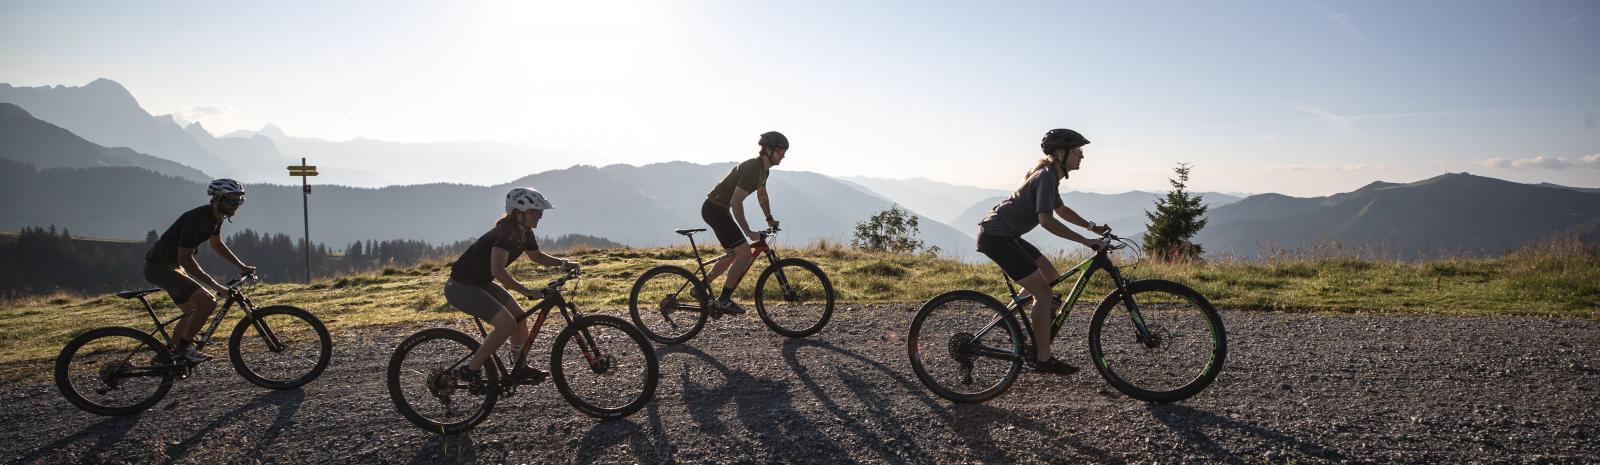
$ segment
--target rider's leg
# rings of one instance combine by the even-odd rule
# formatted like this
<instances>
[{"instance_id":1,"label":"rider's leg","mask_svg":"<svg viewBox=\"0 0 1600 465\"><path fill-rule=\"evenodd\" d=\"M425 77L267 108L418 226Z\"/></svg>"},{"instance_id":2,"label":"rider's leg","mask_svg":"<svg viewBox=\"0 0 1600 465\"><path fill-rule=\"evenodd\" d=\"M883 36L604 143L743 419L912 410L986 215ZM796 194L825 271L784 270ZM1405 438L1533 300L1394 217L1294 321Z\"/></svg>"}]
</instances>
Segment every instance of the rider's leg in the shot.
<instances>
[{"instance_id":1,"label":"rider's leg","mask_svg":"<svg viewBox=\"0 0 1600 465\"><path fill-rule=\"evenodd\" d=\"M707 273L706 276L706 284L709 286L724 272L728 270L733 263L734 257L730 256L727 258L717 261ZM732 254L732 249L727 252Z\"/></svg>"},{"instance_id":2,"label":"rider's leg","mask_svg":"<svg viewBox=\"0 0 1600 465\"><path fill-rule=\"evenodd\" d=\"M215 310L217 305L215 297L209 292L204 289L197 289L192 293L187 301L179 305L180 309L189 314L179 321L173 331L174 346L185 346L194 341L195 336Z\"/></svg>"},{"instance_id":3,"label":"rider's leg","mask_svg":"<svg viewBox=\"0 0 1600 465\"><path fill-rule=\"evenodd\" d=\"M727 279L724 283L723 294L719 299L726 300L731 299L731 292L737 289L743 277L753 261L753 255L749 244L742 244L729 250L734 255L729 259L733 262L729 268L729 274Z\"/></svg>"},{"instance_id":4,"label":"rider's leg","mask_svg":"<svg viewBox=\"0 0 1600 465\"><path fill-rule=\"evenodd\" d=\"M518 332L524 332L515 317L521 313L512 314L502 302L509 301L515 302L506 291L497 284L491 283L481 286L459 283L453 280L447 280L444 291L447 302L457 309L492 324L493 329L468 361L467 368L474 370L481 370L482 366L507 338Z\"/></svg>"},{"instance_id":5,"label":"rider's leg","mask_svg":"<svg viewBox=\"0 0 1600 465\"><path fill-rule=\"evenodd\" d=\"M483 366L497 349L510 337L521 332L526 343L526 332L521 330L522 326L512 315L508 309L503 308L490 322L493 328L485 339L480 347L469 360L467 366L474 371L481 370Z\"/></svg>"},{"instance_id":6,"label":"rider's leg","mask_svg":"<svg viewBox=\"0 0 1600 465\"><path fill-rule=\"evenodd\" d=\"M1049 303L1041 303L1041 299L1032 299L1028 304L1028 308L1023 310L1030 318L1036 360L1041 362L1051 359L1051 326L1053 322L1053 306ZM1051 295L1049 281L1044 278L1043 270L1035 272L1020 280L1019 284L1031 295Z\"/></svg>"}]
</instances>

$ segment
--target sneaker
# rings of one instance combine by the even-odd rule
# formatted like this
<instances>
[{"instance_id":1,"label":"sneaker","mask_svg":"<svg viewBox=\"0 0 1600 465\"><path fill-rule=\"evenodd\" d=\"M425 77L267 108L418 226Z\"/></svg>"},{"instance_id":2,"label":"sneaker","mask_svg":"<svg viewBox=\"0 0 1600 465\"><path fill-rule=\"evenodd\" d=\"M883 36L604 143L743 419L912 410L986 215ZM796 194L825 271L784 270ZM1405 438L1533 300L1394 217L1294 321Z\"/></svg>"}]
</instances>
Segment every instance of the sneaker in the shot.
<instances>
[{"instance_id":1,"label":"sneaker","mask_svg":"<svg viewBox=\"0 0 1600 465\"><path fill-rule=\"evenodd\" d=\"M193 365L205 362L211 360L211 356L201 353L198 349L191 346L182 351L176 356L176 360L185 363Z\"/></svg>"},{"instance_id":2,"label":"sneaker","mask_svg":"<svg viewBox=\"0 0 1600 465\"><path fill-rule=\"evenodd\" d=\"M465 365L461 365L455 369L455 375L457 379L468 383L471 388L481 388L484 384L480 371L471 369Z\"/></svg>"},{"instance_id":3,"label":"sneaker","mask_svg":"<svg viewBox=\"0 0 1600 465\"><path fill-rule=\"evenodd\" d=\"M511 377L519 384L526 385L536 385L541 383L548 378L548 373L530 366L524 365L512 371Z\"/></svg>"},{"instance_id":4,"label":"sneaker","mask_svg":"<svg viewBox=\"0 0 1600 465\"><path fill-rule=\"evenodd\" d=\"M1041 372L1065 375L1069 375L1076 372L1080 369L1059 359L1054 357L1044 362L1034 361L1034 371Z\"/></svg>"},{"instance_id":5,"label":"sneaker","mask_svg":"<svg viewBox=\"0 0 1600 465\"><path fill-rule=\"evenodd\" d=\"M722 313L736 315L745 313L745 310L738 304L730 300L718 300L717 305Z\"/></svg>"}]
</instances>

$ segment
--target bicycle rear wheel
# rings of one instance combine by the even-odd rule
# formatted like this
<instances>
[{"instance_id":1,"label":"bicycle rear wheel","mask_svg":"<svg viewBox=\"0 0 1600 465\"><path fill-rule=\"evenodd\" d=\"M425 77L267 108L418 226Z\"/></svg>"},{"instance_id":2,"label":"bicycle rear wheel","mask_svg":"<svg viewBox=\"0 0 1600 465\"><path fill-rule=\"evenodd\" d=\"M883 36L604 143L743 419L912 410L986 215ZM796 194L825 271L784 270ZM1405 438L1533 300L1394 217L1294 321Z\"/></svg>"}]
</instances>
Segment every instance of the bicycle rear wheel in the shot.
<instances>
[{"instance_id":1,"label":"bicycle rear wheel","mask_svg":"<svg viewBox=\"0 0 1600 465\"><path fill-rule=\"evenodd\" d=\"M1117 390L1135 399L1163 403L1184 400L1206 388L1220 372L1226 356L1226 335L1220 316L1204 297L1197 292L1178 283L1161 280L1142 280L1128 283L1127 288L1138 310L1135 316L1118 290L1105 297L1093 316L1089 330L1089 349L1097 370ZM1143 322L1148 331L1149 337L1140 336L1135 320Z\"/></svg>"},{"instance_id":2,"label":"bicycle rear wheel","mask_svg":"<svg viewBox=\"0 0 1600 465\"><path fill-rule=\"evenodd\" d=\"M828 323L834 308L835 294L828 276L816 265L808 261L794 258L788 258L777 261L763 272L757 281L754 296L755 306L761 318L768 327L779 334L793 338L807 337L818 332Z\"/></svg>"},{"instance_id":3,"label":"bicycle rear wheel","mask_svg":"<svg viewBox=\"0 0 1600 465\"><path fill-rule=\"evenodd\" d=\"M73 339L63 348L56 361L54 371L55 383L65 398L74 405L91 413L108 416L133 414L145 410L159 402L170 389L176 374L169 351L151 335L133 328L121 327L106 327L92 330Z\"/></svg>"},{"instance_id":4,"label":"bicycle rear wheel","mask_svg":"<svg viewBox=\"0 0 1600 465\"><path fill-rule=\"evenodd\" d=\"M498 398L498 373L494 363L486 364L481 373L485 384L481 387L473 387L455 376L455 368L466 363L467 358L479 348L479 342L466 334L448 328L430 328L410 336L397 347L387 367L387 384L392 399L398 411L412 423L427 431L442 434L456 434L469 430L487 418Z\"/></svg>"},{"instance_id":5,"label":"bicycle rear wheel","mask_svg":"<svg viewBox=\"0 0 1600 465\"><path fill-rule=\"evenodd\" d=\"M974 291L964 290L950 292L937 296L924 305L914 317L908 335L908 352L913 369L922 383L939 396L958 403L980 403L1000 395L1015 381L1022 364L1022 343L1025 339L1015 319L993 297Z\"/></svg>"},{"instance_id":6,"label":"bicycle rear wheel","mask_svg":"<svg viewBox=\"0 0 1600 465\"><path fill-rule=\"evenodd\" d=\"M678 266L664 265L649 269L637 279L630 292L629 301L630 316L635 326L650 339L663 344L677 344L689 340L702 330L708 317L709 292L691 272Z\"/></svg>"},{"instance_id":7,"label":"bicycle rear wheel","mask_svg":"<svg viewBox=\"0 0 1600 465\"><path fill-rule=\"evenodd\" d=\"M271 306L257 310L237 324L229 339L230 359L236 371L253 384L272 389L287 389L303 385L317 378L327 366L331 357L332 344L330 335L320 320L305 310L290 306Z\"/></svg>"},{"instance_id":8,"label":"bicycle rear wheel","mask_svg":"<svg viewBox=\"0 0 1600 465\"><path fill-rule=\"evenodd\" d=\"M603 419L621 418L636 412L653 398L659 375L656 355L653 348L640 331L619 318L602 315L580 317L556 336L551 358L552 374L559 392L570 404L583 413Z\"/></svg>"}]
</instances>

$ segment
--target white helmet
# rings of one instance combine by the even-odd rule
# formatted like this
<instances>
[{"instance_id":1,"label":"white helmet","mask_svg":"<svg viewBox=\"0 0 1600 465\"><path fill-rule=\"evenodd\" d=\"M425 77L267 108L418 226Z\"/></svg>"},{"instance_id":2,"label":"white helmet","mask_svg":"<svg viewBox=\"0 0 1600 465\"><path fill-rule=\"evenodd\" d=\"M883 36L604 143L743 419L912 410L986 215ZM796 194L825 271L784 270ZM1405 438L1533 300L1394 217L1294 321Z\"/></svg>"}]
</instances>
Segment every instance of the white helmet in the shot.
<instances>
[{"instance_id":1,"label":"white helmet","mask_svg":"<svg viewBox=\"0 0 1600 465\"><path fill-rule=\"evenodd\" d=\"M206 190L208 196L213 196L237 193L244 193L242 186L237 181L230 179L224 178L211 181Z\"/></svg>"},{"instance_id":2,"label":"white helmet","mask_svg":"<svg viewBox=\"0 0 1600 465\"><path fill-rule=\"evenodd\" d=\"M506 199L506 212L509 214L519 210L528 210L530 209L541 210L551 209L555 207L540 193L534 189L523 187L517 187L508 192Z\"/></svg>"}]
</instances>

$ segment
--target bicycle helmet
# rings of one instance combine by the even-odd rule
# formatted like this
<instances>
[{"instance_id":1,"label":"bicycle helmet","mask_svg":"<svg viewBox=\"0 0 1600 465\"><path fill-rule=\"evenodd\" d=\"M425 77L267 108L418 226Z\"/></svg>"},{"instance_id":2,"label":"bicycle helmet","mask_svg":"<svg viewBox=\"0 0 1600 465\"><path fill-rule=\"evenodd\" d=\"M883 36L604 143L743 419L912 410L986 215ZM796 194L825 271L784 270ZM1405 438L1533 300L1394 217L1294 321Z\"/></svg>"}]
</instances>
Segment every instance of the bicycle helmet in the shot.
<instances>
[{"instance_id":1,"label":"bicycle helmet","mask_svg":"<svg viewBox=\"0 0 1600 465\"><path fill-rule=\"evenodd\" d=\"M776 131L771 131L761 134L758 144L762 147L777 149L783 149L787 150L790 147L789 142L784 135Z\"/></svg>"},{"instance_id":2,"label":"bicycle helmet","mask_svg":"<svg viewBox=\"0 0 1600 465\"><path fill-rule=\"evenodd\" d=\"M206 192L208 196L214 196L245 192L240 184L236 181L231 179L224 178L214 180L209 183Z\"/></svg>"},{"instance_id":3,"label":"bicycle helmet","mask_svg":"<svg viewBox=\"0 0 1600 465\"><path fill-rule=\"evenodd\" d=\"M1069 129L1059 128L1050 130L1043 137L1041 143L1041 148L1044 153L1048 155L1053 154L1057 149L1064 148L1068 149L1077 148L1091 143L1079 133Z\"/></svg>"},{"instance_id":4,"label":"bicycle helmet","mask_svg":"<svg viewBox=\"0 0 1600 465\"><path fill-rule=\"evenodd\" d=\"M542 210L555 208L543 195L534 189L523 187L517 187L508 192L506 199L506 212L509 214L519 210Z\"/></svg>"}]
</instances>

